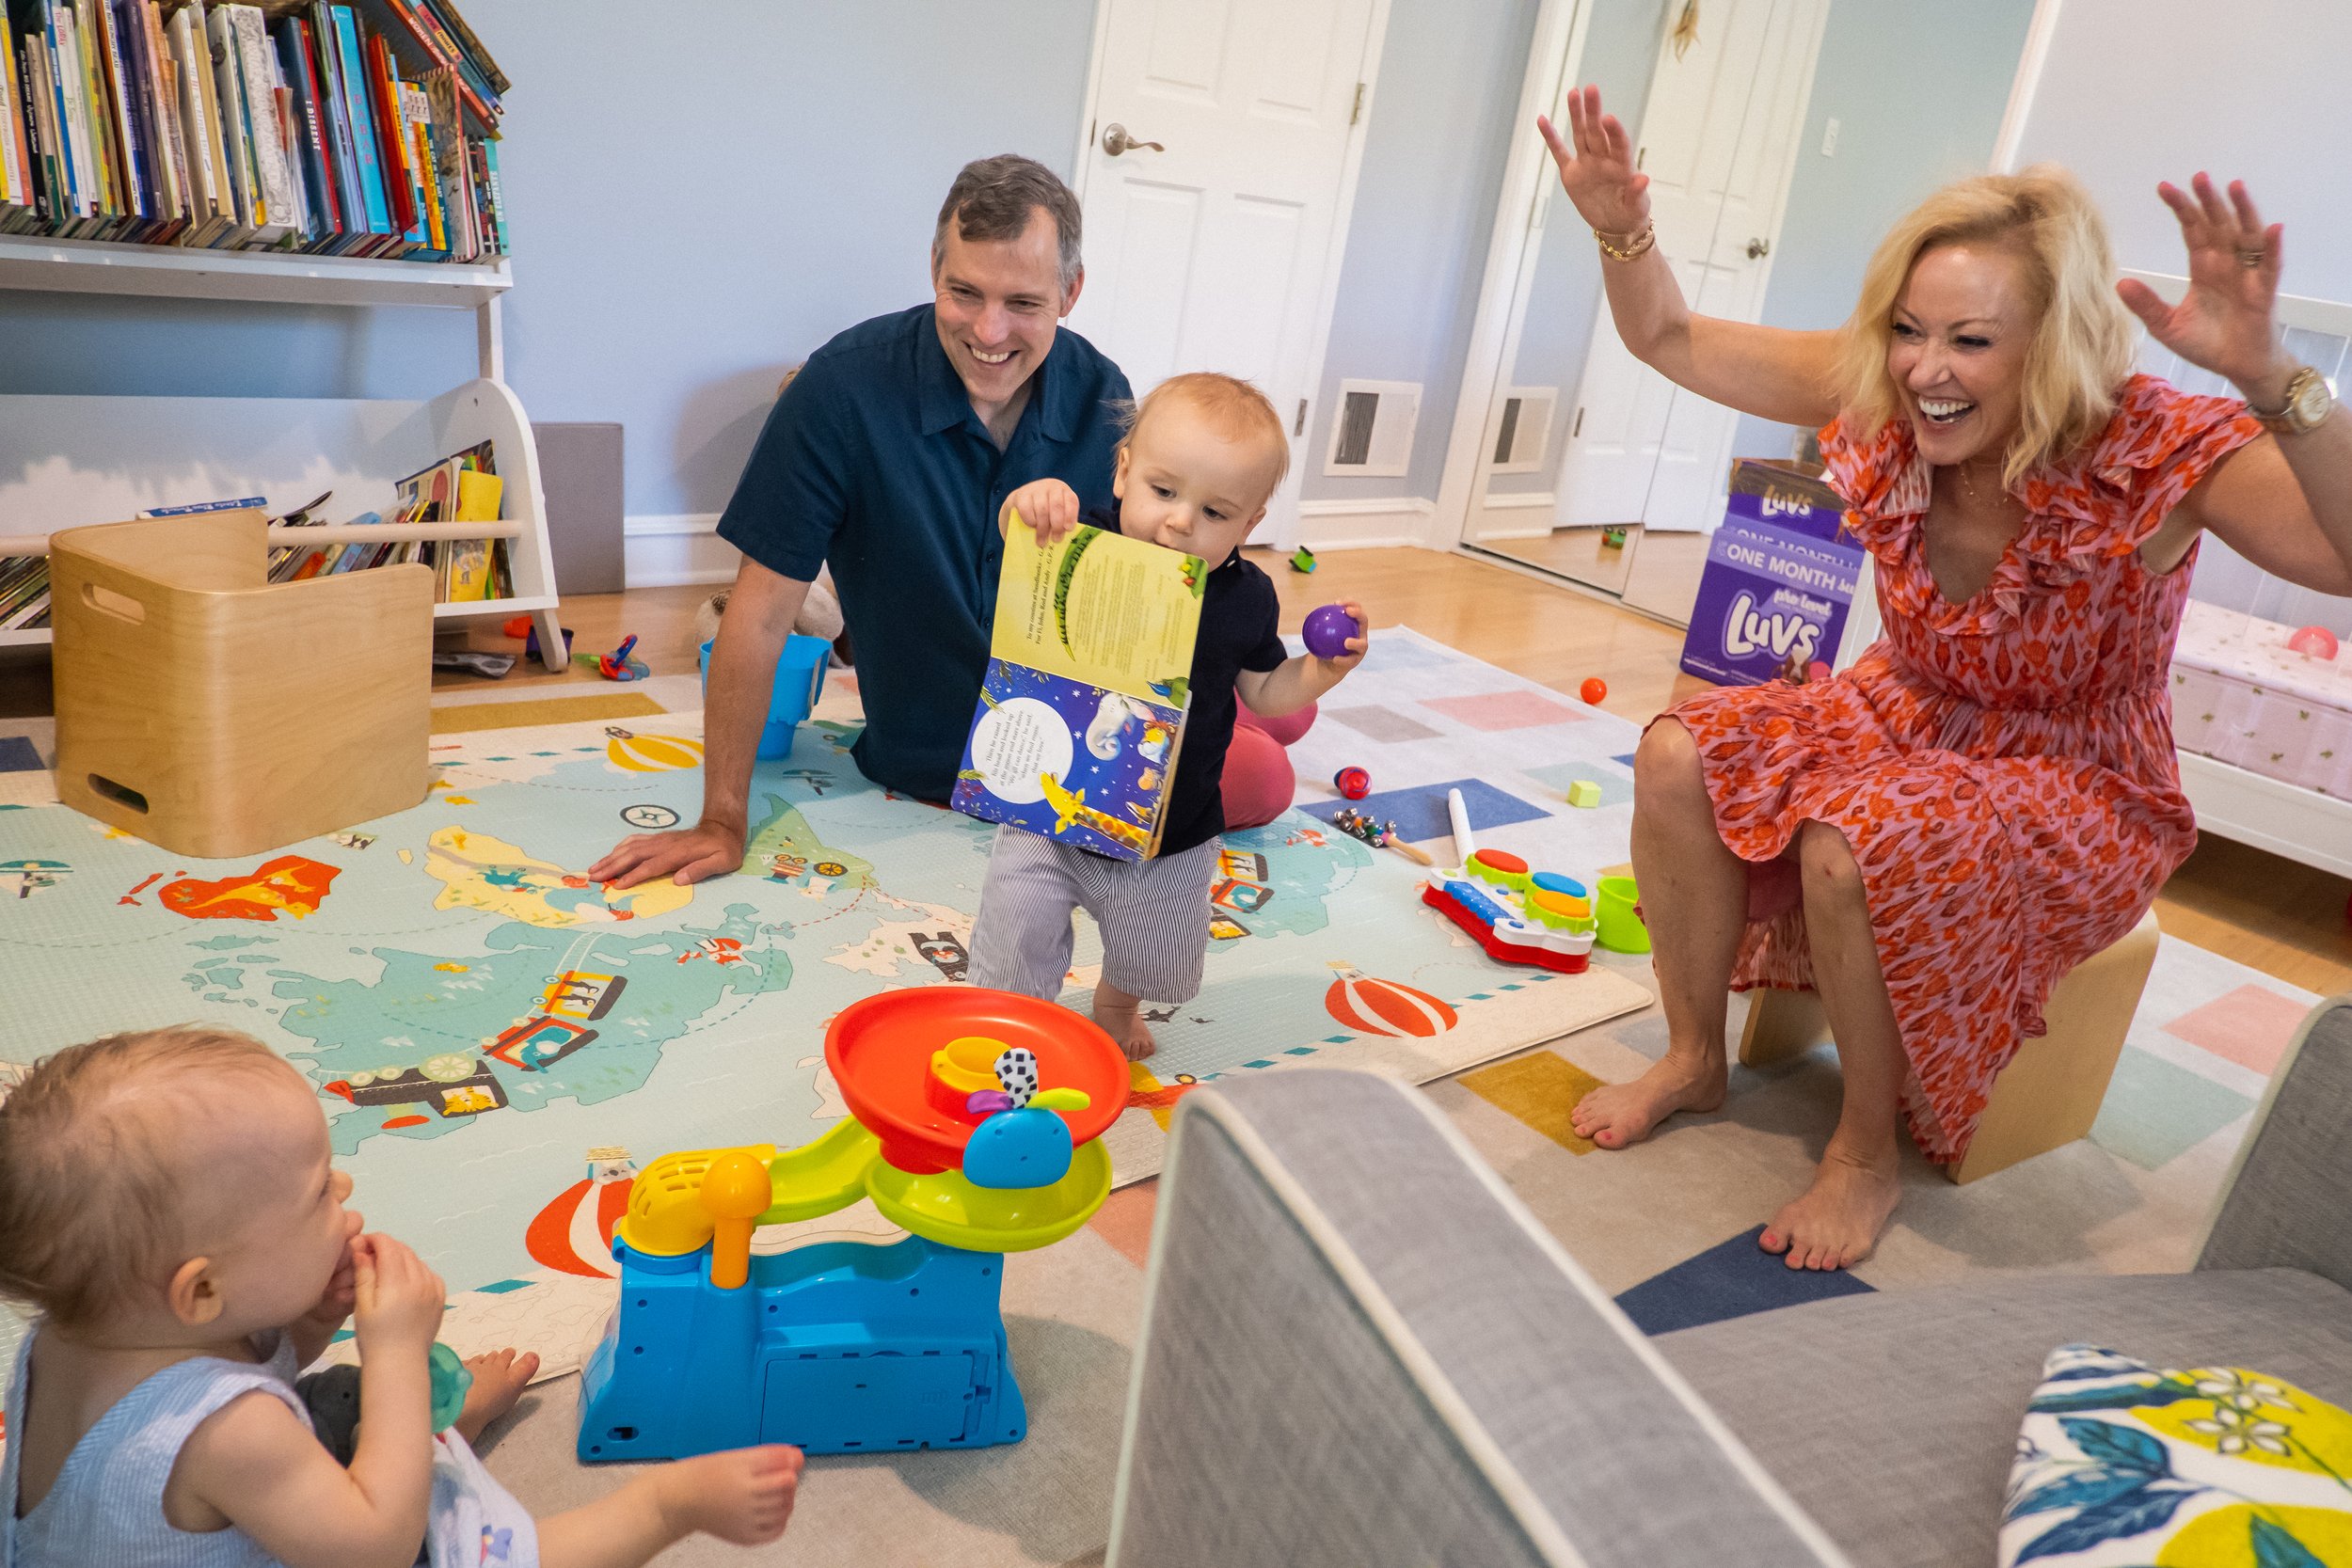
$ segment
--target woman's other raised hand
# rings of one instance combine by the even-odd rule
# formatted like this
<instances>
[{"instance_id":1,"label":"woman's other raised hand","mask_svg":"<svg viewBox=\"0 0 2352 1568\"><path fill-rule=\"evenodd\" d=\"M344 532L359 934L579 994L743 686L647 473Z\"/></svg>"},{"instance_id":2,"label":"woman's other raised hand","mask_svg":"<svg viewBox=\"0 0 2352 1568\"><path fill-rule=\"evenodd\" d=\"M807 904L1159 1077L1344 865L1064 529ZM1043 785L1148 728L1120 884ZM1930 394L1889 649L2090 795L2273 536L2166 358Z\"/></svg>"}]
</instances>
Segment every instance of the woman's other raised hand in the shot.
<instances>
[{"instance_id":1,"label":"woman's other raised hand","mask_svg":"<svg viewBox=\"0 0 2352 1568\"><path fill-rule=\"evenodd\" d=\"M2192 179L2190 193L2162 182L2157 193L2178 218L2188 260L2188 287L2179 303L2168 305L2153 289L2134 278L2119 281L2118 293L2159 342L2186 361L2246 388L2267 383L2283 361L2272 315L2281 267L2281 224L2265 226L2242 182L2229 183L2226 201L2205 172Z\"/></svg>"},{"instance_id":2,"label":"woman's other raised hand","mask_svg":"<svg viewBox=\"0 0 2352 1568\"><path fill-rule=\"evenodd\" d=\"M1648 177L1636 168L1636 150L1622 122L1602 111L1599 88L1590 86L1570 91L1566 103L1569 134L1565 138L1548 118L1539 117L1538 126L1556 163L1564 190L1581 217L1591 227L1612 236L1632 236L1649 222Z\"/></svg>"}]
</instances>

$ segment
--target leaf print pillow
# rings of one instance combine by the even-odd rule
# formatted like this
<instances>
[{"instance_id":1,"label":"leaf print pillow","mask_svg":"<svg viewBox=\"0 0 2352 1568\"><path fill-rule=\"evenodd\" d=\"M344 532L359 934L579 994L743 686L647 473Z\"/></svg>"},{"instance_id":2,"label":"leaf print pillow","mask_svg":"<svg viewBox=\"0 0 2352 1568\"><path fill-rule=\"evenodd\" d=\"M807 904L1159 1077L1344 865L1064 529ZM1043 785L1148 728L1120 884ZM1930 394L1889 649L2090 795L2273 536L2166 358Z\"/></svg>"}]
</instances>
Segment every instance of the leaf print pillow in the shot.
<instances>
[{"instance_id":1,"label":"leaf print pillow","mask_svg":"<svg viewBox=\"0 0 2352 1568\"><path fill-rule=\"evenodd\" d=\"M2242 1369L2158 1370L2104 1349L2070 1344L2052 1353L2020 1433L1998 1537L1999 1568L2033 1563L2079 1568L2328 1568L2352 1563L2352 1414L2273 1377Z\"/></svg>"}]
</instances>

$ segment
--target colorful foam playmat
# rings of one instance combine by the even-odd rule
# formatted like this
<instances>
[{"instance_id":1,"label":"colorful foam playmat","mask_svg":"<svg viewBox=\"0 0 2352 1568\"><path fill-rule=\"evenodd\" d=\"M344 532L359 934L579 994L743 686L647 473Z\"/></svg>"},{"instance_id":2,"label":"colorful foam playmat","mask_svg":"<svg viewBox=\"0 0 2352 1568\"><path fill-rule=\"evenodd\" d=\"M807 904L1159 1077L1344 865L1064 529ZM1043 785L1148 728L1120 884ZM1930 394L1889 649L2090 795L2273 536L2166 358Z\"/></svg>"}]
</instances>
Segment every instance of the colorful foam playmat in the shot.
<instances>
[{"instance_id":1,"label":"colorful foam playmat","mask_svg":"<svg viewBox=\"0 0 2352 1568\"><path fill-rule=\"evenodd\" d=\"M822 1060L828 1022L865 995L961 982L993 828L872 786L846 755L858 725L853 701L831 698L787 756L758 765L752 789L754 834L742 872L691 888L660 881L616 893L580 874L622 835L691 820L701 796L699 714L437 736L431 796L412 811L235 863L190 862L19 789L0 810L0 993L9 998L11 1062L117 1030L202 1019L246 1029L275 1046L314 1081L370 1226L410 1240L452 1285L446 1338L459 1349L508 1342L541 1351L550 1372L577 1364L612 1302L610 1235L636 1170L674 1149L814 1141L846 1111ZM1214 895L1220 914L1200 996L1150 1013L1162 1048L1132 1069L1128 1106L1103 1139L1122 1183L1157 1172L1172 1108L1199 1083L1302 1064L1358 1066L1423 1082L1646 1006L1648 991L1606 965L1574 975L1496 964L1416 899L1422 867L1331 829L1311 786L1306 810L1229 838ZM1631 725L1565 703L1540 754L1590 773L1631 748ZM1517 766L1485 772L1482 834L1571 814ZM1349 688L1375 689L1383 661L1405 676L1442 647L1396 632ZM1625 827L1603 808L1558 823L1591 835L1590 870L1622 857ZM761 1243L890 1231L867 1206ZM1084 920L1067 1002L1083 1006L1099 952ZM1347 745L1350 726L1327 720L1327 744Z\"/></svg>"}]
</instances>

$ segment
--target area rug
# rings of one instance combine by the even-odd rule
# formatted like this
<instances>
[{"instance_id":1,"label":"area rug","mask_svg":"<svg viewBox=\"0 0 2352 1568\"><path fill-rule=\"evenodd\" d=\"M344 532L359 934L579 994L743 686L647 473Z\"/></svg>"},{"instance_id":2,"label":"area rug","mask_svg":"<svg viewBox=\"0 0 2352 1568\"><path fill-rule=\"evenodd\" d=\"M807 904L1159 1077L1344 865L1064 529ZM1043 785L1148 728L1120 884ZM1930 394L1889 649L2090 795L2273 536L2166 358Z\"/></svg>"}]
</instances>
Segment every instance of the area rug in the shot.
<instances>
[{"instance_id":1,"label":"area rug","mask_svg":"<svg viewBox=\"0 0 2352 1568\"><path fill-rule=\"evenodd\" d=\"M416 1243L455 1292L444 1338L458 1348L517 1342L560 1371L590 1345L612 1298L603 1238L634 1164L674 1148L814 1139L844 1109L821 1064L824 1025L843 1006L880 990L960 982L992 828L870 786L845 755L858 720L847 689L753 781L754 836L746 872L688 890L662 881L616 895L579 874L622 835L687 820L700 804L699 714L436 736L434 789L424 805L346 832L226 863L183 860L52 803L0 811L0 987L10 1002L13 1062L110 1031L200 1018L246 1027L282 1051L315 1081L371 1225ZM1200 998L1152 1013L1162 1050L1136 1070L1131 1106L1105 1139L1122 1182L1153 1174L1180 1096L1222 1075L1329 1062L1425 1081L1648 1005L1643 986L1607 969L1571 977L1495 965L1417 904L1418 865L1297 815L1229 838L1216 895L1226 920ZM1084 922L1068 1001L1090 992L1099 953ZM872 1231L880 1221L854 1212L810 1224L817 1233Z\"/></svg>"}]
</instances>

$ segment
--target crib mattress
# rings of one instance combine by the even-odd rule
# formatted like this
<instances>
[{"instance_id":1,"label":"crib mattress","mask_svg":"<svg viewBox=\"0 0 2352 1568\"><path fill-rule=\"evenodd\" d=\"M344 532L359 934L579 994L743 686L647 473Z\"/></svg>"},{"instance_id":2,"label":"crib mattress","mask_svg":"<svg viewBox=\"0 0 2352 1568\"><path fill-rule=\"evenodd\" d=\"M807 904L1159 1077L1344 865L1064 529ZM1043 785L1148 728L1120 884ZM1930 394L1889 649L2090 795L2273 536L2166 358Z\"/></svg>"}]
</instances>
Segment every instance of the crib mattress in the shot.
<instances>
[{"instance_id":1,"label":"crib mattress","mask_svg":"<svg viewBox=\"0 0 2352 1568\"><path fill-rule=\"evenodd\" d=\"M2328 796L2352 800L2352 645L2331 659L2308 657L2286 647L2296 628L2192 599L2187 603L2170 670L2174 737L2179 748Z\"/></svg>"}]
</instances>

